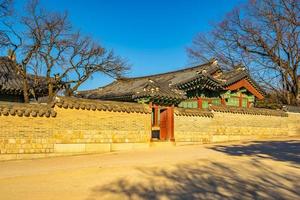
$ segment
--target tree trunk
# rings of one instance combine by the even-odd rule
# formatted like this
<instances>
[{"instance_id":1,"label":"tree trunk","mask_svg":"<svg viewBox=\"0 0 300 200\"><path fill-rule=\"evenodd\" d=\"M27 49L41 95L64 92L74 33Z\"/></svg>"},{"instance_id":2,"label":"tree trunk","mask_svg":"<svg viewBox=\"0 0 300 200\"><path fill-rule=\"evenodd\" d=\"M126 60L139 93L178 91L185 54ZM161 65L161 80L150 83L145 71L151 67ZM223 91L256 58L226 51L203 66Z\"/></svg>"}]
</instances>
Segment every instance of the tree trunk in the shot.
<instances>
[{"instance_id":1,"label":"tree trunk","mask_svg":"<svg viewBox=\"0 0 300 200\"><path fill-rule=\"evenodd\" d=\"M291 99L290 102L291 100L291 105L297 105L297 94L295 92L291 92L291 96L290 94L291 98Z\"/></svg>"},{"instance_id":2,"label":"tree trunk","mask_svg":"<svg viewBox=\"0 0 300 200\"><path fill-rule=\"evenodd\" d=\"M27 90L29 90L27 78L24 78L23 81L23 91L24 101L25 103L29 103L29 91Z\"/></svg>"},{"instance_id":3,"label":"tree trunk","mask_svg":"<svg viewBox=\"0 0 300 200\"><path fill-rule=\"evenodd\" d=\"M84 81L78 81L76 85L71 88L71 86L67 88L66 92L67 96L73 96L75 91L77 91L79 87Z\"/></svg>"},{"instance_id":4,"label":"tree trunk","mask_svg":"<svg viewBox=\"0 0 300 200\"><path fill-rule=\"evenodd\" d=\"M52 85L51 80L48 80L48 102L51 102L53 98L54 94L53 89L53 83Z\"/></svg>"},{"instance_id":5,"label":"tree trunk","mask_svg":"<svg viewBox=\"0 0 300 200\"><path fill-rule=\"evenodd\" d=\"M73 96L73 90L71 88L67 88L65 92L65 95L69 97Z\"/></svg>"}]
</instances>

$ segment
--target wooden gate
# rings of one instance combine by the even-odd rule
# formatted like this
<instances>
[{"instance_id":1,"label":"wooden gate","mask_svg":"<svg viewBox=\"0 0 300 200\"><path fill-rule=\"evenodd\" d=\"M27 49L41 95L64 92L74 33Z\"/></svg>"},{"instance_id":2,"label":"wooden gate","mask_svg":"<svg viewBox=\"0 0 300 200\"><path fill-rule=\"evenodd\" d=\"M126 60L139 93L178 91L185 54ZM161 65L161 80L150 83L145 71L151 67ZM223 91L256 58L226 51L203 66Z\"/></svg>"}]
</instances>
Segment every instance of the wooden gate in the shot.
<instances>
[{"instance_id":1,"label":"wooden gate","mask_svg":"<svg viewBox=\"0 0 300 200\"><path fill-rule=\"evenodd\" d=\"M167 140L174 141L174 118L173 107L167 107L169 108L161 109L160 114L160 140L164 141Z\"/></svg>"}]
</instances>

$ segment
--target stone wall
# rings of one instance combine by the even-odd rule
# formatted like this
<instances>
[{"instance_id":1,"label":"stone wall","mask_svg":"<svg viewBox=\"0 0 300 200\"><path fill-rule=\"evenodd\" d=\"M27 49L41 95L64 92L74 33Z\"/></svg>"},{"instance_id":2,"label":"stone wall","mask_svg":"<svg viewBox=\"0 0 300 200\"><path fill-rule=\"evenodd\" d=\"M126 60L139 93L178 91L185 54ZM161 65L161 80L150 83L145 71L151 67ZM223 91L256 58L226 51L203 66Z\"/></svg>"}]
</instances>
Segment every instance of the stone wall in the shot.
<instances>
[{"instance_id":1,"label":"stone wall","mask_svg":"<svg viewBox=\"0 0 300 200\"><path fill-rule=\"evenodd\" d=\"M101 111L81 110L68 109L60 108L56 108L57 113L58 113L52 128L52 136L55 141L54 150L58 152L74 151L74 145L70 145L70 149L66 144L85 144L86 151L101 151L103 145L110 145L111 150L115 150L122 148L122 144L141 143L149 143L151 134L151 113L137 113L133 112L129 113L125 112ZM80 146L78 150L79 152L81 147ZM97 144L100 149L98 150Z\"/></svg>"},{"instance_id":2,"label":"stone wall","mask_svg":"<svg viewBox=\"0 0 300 200\"><path fill-rule=\"evenodd\" d=\"M31 158L73 154L94 153L149 147L151 139L151 110L148 105L129 103L85 100L69 98L59 98L54 104L50 105L32 104L0 103L0 160ZM221 142L240 140L250 140L266 138L293 136L300 136L300 114L276 112L272 111L250 109L242 110L214 109L213 111L207 110L175 108L174 115L174 133L176 145Z\"/></svg>"},{"instance_id":3,"label":"stone wall","mask_svg":"<svg viewBox=\"0 0 300 200\"><path fill-rule=\"evenodd\" d=\"M104 102L101 106L93 104L83 103L78 104L77 108L65 104L65 102L60 105L58 104L51 108L51 112L56 114L46 116L38 113L47 113L48 108L44 108L44 112L39 111L43 109L40 105L38 110L31 110L37 107L33 105L28 108L19 107L14 104L0 108L0 139L0 160L15 159L19 158L52 156L69 153L71 154L78 153L106 152L125 149L139 148L148 147L151 135L151 114L149 108L143 105L135 104L124 104L120 105L113 103ZM29 115L24 117L26 110ZM20 109L24 109L22 116ZM95 105L95 109L93 109L92 105Z\"/></svg>"},{"instance_id":4,"label":"stone wall","mask_svg":"<svg viewBox=\"0 0 300 200\"><path fill-rule=\"evenodd\" d=\"M289 112L287 121L288 135L291 136L300 136L300 113L290 113Z\"/></svg>"},{"instance_id":5,"label":"stone wall","mask_svg":"<svg viewBox=\"0 0 300 200\"><path fill-rule=\"evenodd\" d=\"M300 114L289 113L288 116L275 116L269 115L247 114L222 112L213 112L213 117L207 116L195 116L175 115L174 120L174 133L176 141L176 145L184 144L205 143L226 142L230 141L263 139L279 137L300 136Z\"/></svg>"},{"instance_id":6,"label":"stone wall","mask_svg":"<svg viewBox=\"0 0 300 200\"><path fill-rule=\"evenodd\" d=\"M175 115L174 118L174 135L176 143L176 144L195 143L210 143L211 139L211 135L215 132L212 126L213 122L214 119L212 117L200 116L185 116Z\"/></svg>"}]
</instances>

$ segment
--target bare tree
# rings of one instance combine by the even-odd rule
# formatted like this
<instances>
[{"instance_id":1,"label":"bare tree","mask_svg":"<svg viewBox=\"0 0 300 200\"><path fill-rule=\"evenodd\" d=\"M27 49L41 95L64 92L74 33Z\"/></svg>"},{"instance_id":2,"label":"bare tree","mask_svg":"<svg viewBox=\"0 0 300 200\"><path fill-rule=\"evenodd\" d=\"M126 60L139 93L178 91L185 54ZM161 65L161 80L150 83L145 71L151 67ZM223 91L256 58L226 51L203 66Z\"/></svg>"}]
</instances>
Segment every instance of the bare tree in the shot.
<instances>
[{"instance_id":1,"label":"bare tree","mask_svg":"<svg viewBox=\"0 0 300 200\"><path fill-rule=\"evenodd\" d=\"M68 86L68 95L73 94L77 90L79 86L87 80L94 74L98 72L114 77L120 76L128 69L124 61L113 53L108 51L90 38L82 36L79 32L74 30L69 21L66 13L50 12L44 9L40 8L38 0L33 0L26 4L26 13L21 16L14 16L11 22L2 20L4 28L1 32L0 48L5 49L10 49L12 55L16 55L18 63L16 69L22 77L24 81L23 87L25 103L29 101L29 91L32 89L28 83L28 73L35 73L46 77L49 100L51 100L58 90L63 89L63 87Z\"/></svg>"},{"instance_id":2,"label":"bare tree","mask_svg":"<svg viewBox=\"0 0 300 200\"><path fill-rule=\"evenodd\" d=\"M98 72L102 73L114 78L121 76L123 72L127 70L128 68L124 60L114 55L113 51L108 51L90 38L82 36L79 32L75 33L71 30L69 24L65 15L56 15L45 19L45 24L44 35L41 48L39 49L38 54L44 63L46 71L46 75L48 82L49 100L55 95L55 90L52 90L63 82L67 88L66 95L72 95L79 87L83 83L87 80L94 74ZM55 79L49 77L55 72Z\"/></svg>"},{"instance_id":3,"label":"bare tree","mask_svg":"<svg viewBox=\"0 0 300 200\"><path fill-rule=\"evenodd\" d=\"M39 38L34 37L39 34L39 29L34 29L27 23L29 18L28 16L32 16L34 14L37 3L36 1L29 2L26 11L27 16L23 17L19 17L14 15L7 19L1 20L2 24L1 36L0 45L1 50L10 50L10 56L18 58L19 64L14 65L15 69L22 78L23 80L23 94L25 102L29 102L29 89L30 91L29 85L28 74L29 64L32 58L37 52L40 46L40 42ZM36 23L39 19L32 17L32 23ZM16 26L23 31L17 31Z\"/></svg>"},{"instance_id":4,"label":"bare tree","mask_svg":"<svg viewBox=\"0 0 300 200\"><path fill-rule=\"evenodd\" d=\"M253 75L257 77L266 89L271 91L275 91L284 98L285 103L292 104L296 104L299 90L298 79L300 56L300 40L299 36L300 30L300 0L250 0L247 4L235 9L227 15L223 21L215 26L212 32L206 35L200 34L194 38L193 45L187 50L189 55L194 59L204 60L213 57L218 58L224 65L233 66L241 63L246 66Z\"/></svg>"}]
</instances>

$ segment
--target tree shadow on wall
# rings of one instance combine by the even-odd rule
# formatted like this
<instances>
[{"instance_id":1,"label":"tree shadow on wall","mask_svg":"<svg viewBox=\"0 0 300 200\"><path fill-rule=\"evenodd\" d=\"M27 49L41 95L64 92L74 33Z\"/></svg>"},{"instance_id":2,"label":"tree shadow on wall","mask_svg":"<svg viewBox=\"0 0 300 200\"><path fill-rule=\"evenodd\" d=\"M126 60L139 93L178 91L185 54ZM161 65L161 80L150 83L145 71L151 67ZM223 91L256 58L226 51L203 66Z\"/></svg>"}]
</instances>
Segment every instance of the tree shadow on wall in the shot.
<instances>
[{"instance_id":1,"label":"tree shadow on wall","mask_svg":"<svg viewBox=\"0 0 300 200\"><path fill-rule=\"evenodd\" d=\"M288 141L255 141L248 145L230 145L232 146L226 145L220 145L212 147L211 149L235 156L241 156L245 155L250 156L254 156L264 158L269 158L278 161L291 162L291 163L299 165L300 163L300 141L294 140L290 140Z\"/></svg>"},{"instance_id":2,"label":"tree shadow on wall","mask_svg":"<svg viewBox=\"0 0 300 200\"><path fill-rule=\"evenodd\" d=\"M188 199L219 200L230 199L234 200L249 199L300 199L300 193L299 186L300 174L289 173L285 171L280 173L257 160L253 159L244 167L237 164L223 164L215 162L210 162L206 161L207 164L203 165L203 160L177 165L172 168L137 168L141 175L135 181L128 177L120 179L103 186L97 186L92 188L88 200L101 199L146 199L157 200L161 199L184 200Z\"/></svg>"}]
</instances>

